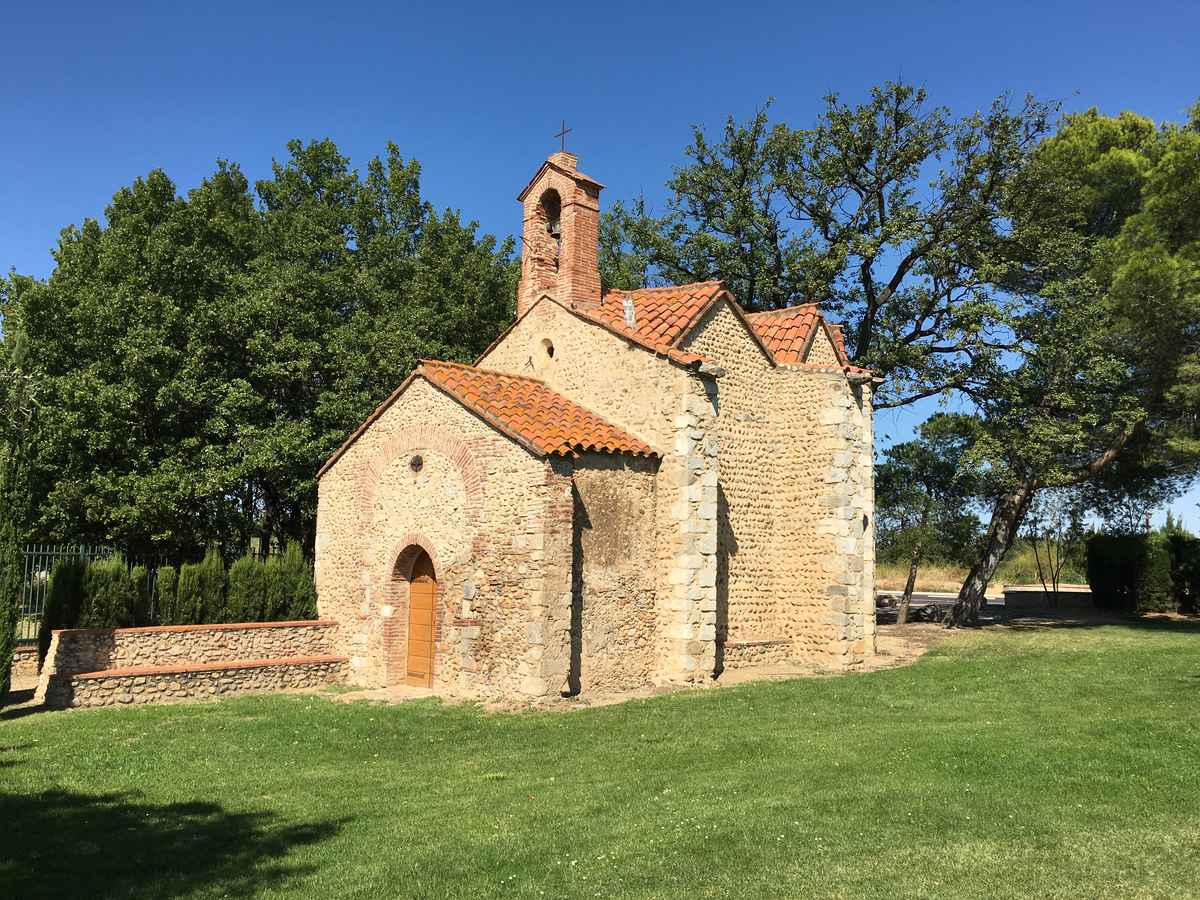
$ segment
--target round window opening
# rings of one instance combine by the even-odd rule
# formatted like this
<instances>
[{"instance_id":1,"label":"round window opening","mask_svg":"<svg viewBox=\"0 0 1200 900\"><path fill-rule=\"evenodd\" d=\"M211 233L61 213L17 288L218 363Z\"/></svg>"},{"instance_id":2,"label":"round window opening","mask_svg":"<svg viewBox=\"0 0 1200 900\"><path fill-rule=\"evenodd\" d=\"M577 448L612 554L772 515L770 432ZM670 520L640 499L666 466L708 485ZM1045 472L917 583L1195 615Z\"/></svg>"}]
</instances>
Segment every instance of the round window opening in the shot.
<instances>
[{"instance_id":1,"label":"round window opening","mask_svg":"<svg viewBox=\"0 0 1200 900\"><path fill-rule=\"evenodd\" d=\"M415 473L420 471L423 467L424 462L422 456L418 454L413 456L410 460L409 465L411 470Z\"/></svg>"}]
</instances>

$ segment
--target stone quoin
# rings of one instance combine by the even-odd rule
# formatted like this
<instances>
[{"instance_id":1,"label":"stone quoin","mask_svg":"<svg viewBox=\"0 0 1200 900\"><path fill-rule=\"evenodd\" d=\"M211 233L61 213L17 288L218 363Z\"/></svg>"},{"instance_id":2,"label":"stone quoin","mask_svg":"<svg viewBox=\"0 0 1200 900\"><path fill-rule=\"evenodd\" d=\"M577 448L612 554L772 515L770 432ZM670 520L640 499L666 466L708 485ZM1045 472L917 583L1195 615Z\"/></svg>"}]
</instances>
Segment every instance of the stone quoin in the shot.
<instances>
[{"instance_id":1,"label":"stone quoin","mask_svg":"<svg viewBox=\"0 0 1200 900\"><path fill-rule=\"evenodd\" d=\"M849 364L840 327L826 322L815 304L747 314L720 281L602 293L597 259L601 184L580 172L574 154L555 152L522 191L523 251L516 320L472 366L424 360L320 470L316 562L320 616L338 622L336 653L349 659L349 681L367 686L409 683L460 696L533 701L565 695L619 692L658 684L708 682L727 669L795 660L844 670L875 652L871 372Z\"/></svg>"}]
</instances>

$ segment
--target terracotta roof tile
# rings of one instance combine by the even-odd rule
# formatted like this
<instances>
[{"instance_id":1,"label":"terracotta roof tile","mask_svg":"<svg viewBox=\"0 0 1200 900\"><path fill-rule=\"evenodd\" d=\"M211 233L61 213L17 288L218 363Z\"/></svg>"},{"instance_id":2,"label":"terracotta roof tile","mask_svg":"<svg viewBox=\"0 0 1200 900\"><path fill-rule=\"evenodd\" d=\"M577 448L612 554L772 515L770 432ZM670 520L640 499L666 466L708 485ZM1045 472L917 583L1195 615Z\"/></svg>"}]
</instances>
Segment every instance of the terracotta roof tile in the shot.
<instances>
[{"instance_id":1,"label":"terracotta roof tile","mask_svg":"<svg viewBox=\"0 0 1200 900\"><path fill-rule=\"evenodd\" d=\"M801 363L811 336L821 320L821 315L816 304L806 304L779 310L747 314L747 320L780 364L792 365Z\"/></svg>"},{"instance_id":2,"label":"terracotta roof tile","mask_svg":"<svg viewBox=\"0 0 1200 900\"><path fill-rule=\"evenodd\" d=\"M609 291L594 312L598 317L610 325L630 331L651 342L672 346L682 337L725 289L721 281L710 281L684 285L642 289L631 291ZM633 299L635 328L630 329L625 320L624 299Z\"/></svg>"},{"instance_id":3,"label":"terracotta roof tile","mask_svg":"<svg viewBox=\"0 0 1200 900\"><path fill-rule=\"evenodd\" d=\"M658 456L650 446L550 389L542 382L535 379L448 362L423 360L417 373L479 415L495 427L539 453L569 456L581 451L627 453L639 456Z\"/></svg>"}]
</instances>

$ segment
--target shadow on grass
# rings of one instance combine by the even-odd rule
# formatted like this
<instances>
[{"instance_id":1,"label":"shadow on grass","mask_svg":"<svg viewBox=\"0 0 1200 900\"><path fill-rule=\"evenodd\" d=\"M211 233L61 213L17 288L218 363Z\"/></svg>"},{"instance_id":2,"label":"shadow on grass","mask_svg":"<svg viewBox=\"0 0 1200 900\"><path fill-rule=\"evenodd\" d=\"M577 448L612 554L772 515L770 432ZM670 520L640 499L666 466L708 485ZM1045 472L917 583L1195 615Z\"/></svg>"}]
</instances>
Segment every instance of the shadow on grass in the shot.
<instances>
[{"instance_id":1,"label":"shadow on grass","mask_svg":"<svg viewBox=\"0 0 1200 900\"><path fill-rule=\"evenodd\" d=\"M6 720L20 718L45 709L45 706L35 706L29 705L34 698L35 688L10 690L4 698L4 705L0 712L0 720Z\"/></svg>"},{"instance_id":2,"label":"shadow on grass","mask_svg":"<svg viewBox=\"0 0 1200 900\"><path fill-rule=\"evenodd\" d=\"M1002 627L1018 629L1077 629L1107 627L1118 627L1163 633L1200 634L1200 619L1193 617L1184 618L1164 615L1126 616L1113 615L1100 612L1092 615L1082 616L1065 613L1048 612L1010 617L999 617L994 624Z\"/></svg>"},{"instance_id":3,"label":"shadow on grass","mask_svg":"<svg viewBox=\"0 0 1200 900\"><path fill-rule=\"evenodd\" d=\"M0 883L10 897L166 898L198 894L226 897L250 896L269 888L279 889L310 873L313 868L287 862L292 849L322 842L338 832L342 822L287 824L270 812L231 812L212 802L187 802L159 805L142 802L133 794L88 795L59 791L34 795L0 794L0 822L5 822L4 853L0 855Z\"/></svg>"}]
</instances>

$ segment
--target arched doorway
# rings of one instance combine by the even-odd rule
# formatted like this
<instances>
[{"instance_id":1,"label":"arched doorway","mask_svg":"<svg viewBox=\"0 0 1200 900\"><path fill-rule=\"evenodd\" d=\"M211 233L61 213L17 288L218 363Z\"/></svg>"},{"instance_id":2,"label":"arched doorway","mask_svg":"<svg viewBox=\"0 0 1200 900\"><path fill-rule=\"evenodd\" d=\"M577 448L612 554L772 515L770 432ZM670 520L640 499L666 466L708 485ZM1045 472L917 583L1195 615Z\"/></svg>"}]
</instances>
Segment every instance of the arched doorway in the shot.
<instances>
[{"instance_id":1,"label":"arched doorway","mask_svg":"<svg viewBox=\"0 0 1200 900\"><path fill-rule=\"evenodd\" d=\"M408 575L409 589L407 647L405 667L405 684L432 687L436 617L437 582L432 561L424 550L420 550L414 558Z\"/></svg>"}]
</instances>

